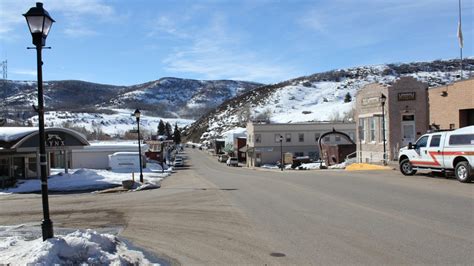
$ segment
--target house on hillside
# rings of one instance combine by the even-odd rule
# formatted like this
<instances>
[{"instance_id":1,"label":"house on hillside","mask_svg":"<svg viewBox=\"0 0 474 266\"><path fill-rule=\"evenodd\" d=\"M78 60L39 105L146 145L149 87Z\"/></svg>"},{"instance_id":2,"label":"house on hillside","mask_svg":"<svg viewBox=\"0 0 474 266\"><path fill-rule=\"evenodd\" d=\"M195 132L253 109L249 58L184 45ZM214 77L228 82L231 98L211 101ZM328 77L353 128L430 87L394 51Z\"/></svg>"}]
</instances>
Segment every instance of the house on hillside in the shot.
<instances>
[{"instance_id":1,"label":"house on hillside","mask_svg":"<svg viewBox=\"0 0 474 266\"><path fill-rule=\"evenodd\" d=\"M320 136L328 132L335 130L346 133L352 140L355 138L356 130L355 122L325 122L303 123L262 123L251 121L247 125L247 144L245 148L247 161L246 165L249 167L260 166L264 164L273 164L281 160L282 154L291 155L294 157L301 157L306 156L313 160L317 160L321 157L318 143ZM327 135L326 143L342 143L345 141L336 135ZM283 139L280 143L280 137Z\"/></svg>"}]
</instances>

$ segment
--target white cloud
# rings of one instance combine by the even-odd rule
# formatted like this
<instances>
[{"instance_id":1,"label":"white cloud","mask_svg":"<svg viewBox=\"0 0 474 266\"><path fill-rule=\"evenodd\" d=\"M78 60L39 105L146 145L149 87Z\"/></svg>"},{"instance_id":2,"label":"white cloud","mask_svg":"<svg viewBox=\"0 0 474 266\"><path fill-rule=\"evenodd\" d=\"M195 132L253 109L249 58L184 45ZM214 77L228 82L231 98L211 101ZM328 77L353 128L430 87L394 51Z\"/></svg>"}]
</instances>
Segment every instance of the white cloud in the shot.
<instances>
[{"instance_id":1,"label":"white cloud","mask_svg":"<svg viewBox=\"0 0 474 266\"><path fill-rule=\"evenodd\" d=\"M69 34L73 32L78 32L84 35L91 35L93 31L84 27L77 27L77 24L87 25L81 21L85 21L90 20L90 16L95 16L95 19L104 20L104 21L109 20L114 17L115 11L113 7L102 2L102 0L43 0L45 9L55 18L55 14L59 14L64 15L65 25L66 29L64 33ZM24 23L26 28L26 23L22 14L26 13L29 9L35 5L35 2L30 0L0 0L0 38L15 38L15 28Z\"/></svg>"},{"instance_id":2,"label":"white cloud","mask_svg":"<svg viewBox=\"0 0 474 266\"><path fill-rule=\"evenodd\" d=\"M295 70L274 60L269 60L259 55L257 51L242 50L244 40L234 31L230 31L226 25L226 18L219 14L213 16L208 27L204 27L199 31L191 31L187 32L183 29L179 29L189 40L189 45L176 48L174 52L163 61L166 70L171 72L188 73L193 73L203 76L207 79L230 79L245 80L261 82L274 82L284 80L295 76Z\"/></svg>"},{"instance_id":3,"label":"white cloud","mask_svg":"<svg viewBox=\"0 0 474 266\"><path fill-rule=\"evenodd\" d=\"M20 75L33 76L37 76L37 70L31 69L14 69L10 71L12 72L10 73Z\"/></svg>"}]
</instances>

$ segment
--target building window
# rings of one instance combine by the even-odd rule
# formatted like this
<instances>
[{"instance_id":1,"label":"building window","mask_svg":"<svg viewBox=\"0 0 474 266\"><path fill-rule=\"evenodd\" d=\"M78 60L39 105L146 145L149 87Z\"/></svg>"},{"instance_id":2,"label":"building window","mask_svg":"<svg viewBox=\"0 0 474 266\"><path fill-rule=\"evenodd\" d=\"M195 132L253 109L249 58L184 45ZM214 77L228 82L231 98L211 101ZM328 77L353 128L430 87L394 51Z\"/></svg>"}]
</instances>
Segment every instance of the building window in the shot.
<instances>
[{"instance_id":1,"label":"building window","mask_svg":"<svg viewBox=\"0 0 474 266\"><path fill-rule=\"evenodd\" d=\"M295 157L303 157L304 156L304 152L295 152Z\"/></svg>"},{"instance_id":2,"label":"building window","mask_svg":"<svg viewBox=\"0 0 474 266\"><path fill-rule=\"evenodd\" d=\"M342 141L341 140L341 137L338 135L335 136L335 141L338 142Z\"/></svg>"},{"instance_id":3,"label":"building window","mask_svg":"<svg viewBox=\"0 0 474 266\"><path fill-rule=\"evenodd\" d=\"M286 142L291 142L291 133L286 133L285 136Z\"/></svg>"},{"instance_id":4,"label":"building window","mask_svg":"<svg viewBox=\"0 0 474 266\"><path fill-rule=\"evenodd\" d=\"M370 134L370 138L368 139L372 142L376 141L375 140L376 132L376 122L375 117L371 117L370 119L369 117Z\"/></svg>"},{"instance_id":5,"label":"building window","mask_svg":"<svg viewBox=\"0 0 474 266\"><path fill-rule=\"evenodd\" d=\"M261 143L261 134L255 134L255 143Z\"/></svg>"},{"instance_id":6,"label":"building window","mask_svg":"<svg viewBox=\"0 0 474 266\"><path fill-rule=\"evenodd\" d=\"M0 158L0 177L8 177L10 176L9 169L9 159L7 158Z\"/></svg>"},{"instance_id":7,"label":"building window","mask_svg":"<svg viewBox=\"0 0 474 266\"><path fill-rule=\"evenodd\" d=\"M330 140L330 136L325 136L323 140L325 141L323 142L329 142Z\"/></svg>"},{"instance_id":8,"label":"building window","mask_svg":"<svg viewBox=\"0 0 474 266\"><path fill-rule=\"evenodd\" d=\"M299 142L304 142L304 133L299 133L298 136Z\"/></svg>"},{"instance_id":9,"label":"building window","mask_svg":"<svg viewBox=\"0 0 474 266\"><path fill-rule=\"evenodd\" d=\"M282 136L281 134L275 134L275 141L276 143L280 143L280 138L281 140Z\"/></svg>"},{"instance_id":10,"label":"building window","mask_svg":"<svg viewBox=\"0 0 474 266\"><path fill-rule=\"evenodd\" d=\"M320 137L320 133L315 133L315 141L318 142Z\"/></svg>"},{"instance_id":11,"label":"building window","mask_svg":"<svg viewBox=\"0 0 474 266\"><path fill-rule=\"evenodd\" d=\"M360 118L359 121L359 138L361 141L365 141L365 137L366 133L365 134L366 129L365 124L365 120L364 118Z\"/></svg>"}]
</instances>

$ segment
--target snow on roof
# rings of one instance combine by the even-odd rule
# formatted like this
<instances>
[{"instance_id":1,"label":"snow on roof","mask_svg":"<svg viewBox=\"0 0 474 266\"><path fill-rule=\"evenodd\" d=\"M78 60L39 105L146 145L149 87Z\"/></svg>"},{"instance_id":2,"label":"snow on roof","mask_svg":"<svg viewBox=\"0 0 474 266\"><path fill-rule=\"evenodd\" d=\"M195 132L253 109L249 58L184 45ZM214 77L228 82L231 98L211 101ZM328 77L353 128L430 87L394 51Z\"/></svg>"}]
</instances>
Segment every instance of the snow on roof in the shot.
<instances>
[{"instance_id":1,"label":"snow on roof","mask_svg":"<svg viewBox=\"0 0 474 266\"><path fill-rule=\"evenodd\" d=\"M230 130L223 132L222 135L227 135L231 134L240 135L246 134L246 128L239 127L235 127L237 128L234 128Z\"/></svg>"},{"instance_id":2,"label":"snow on roof","mask_svg":"<svg viewBox=\"0 0 474 266\"><path fill-rule=\"evenodd\" d=\"M16 140L17 140L32 133L37 131L39 129L36 127L0 127L0 141L10 142Z\"/></svg>"}]
</instances>

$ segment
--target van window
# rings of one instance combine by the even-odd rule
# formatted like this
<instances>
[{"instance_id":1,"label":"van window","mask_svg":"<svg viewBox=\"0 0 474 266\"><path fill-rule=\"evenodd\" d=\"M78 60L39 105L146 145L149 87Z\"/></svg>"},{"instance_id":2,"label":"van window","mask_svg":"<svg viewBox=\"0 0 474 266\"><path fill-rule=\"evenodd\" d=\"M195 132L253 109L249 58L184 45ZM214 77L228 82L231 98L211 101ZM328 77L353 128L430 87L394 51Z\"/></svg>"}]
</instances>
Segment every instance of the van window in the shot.
<instances>
[{"instance_id":1,"label":"van window","mask_svg":"<svg viewBox=\"0 0 474 266\"><path fill-rule=\"evenodd\" d=\"M440 145L440 143L441 135L432 135L429 147L439 147Z\"/></svg>"},{"instance_id":2,"label":"van window","mask_svg":"<svg viewBox=\"0 0 474 266\"><path fill-rule=\"evenodd\" d=\"M457 135L451 135L449 141L449 145L474 145L474 134L461 134Z\"/></svg>"}]
</instances>

